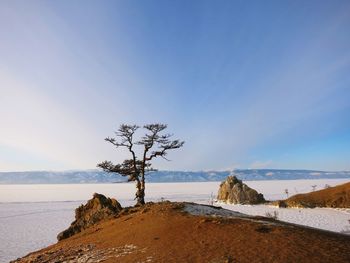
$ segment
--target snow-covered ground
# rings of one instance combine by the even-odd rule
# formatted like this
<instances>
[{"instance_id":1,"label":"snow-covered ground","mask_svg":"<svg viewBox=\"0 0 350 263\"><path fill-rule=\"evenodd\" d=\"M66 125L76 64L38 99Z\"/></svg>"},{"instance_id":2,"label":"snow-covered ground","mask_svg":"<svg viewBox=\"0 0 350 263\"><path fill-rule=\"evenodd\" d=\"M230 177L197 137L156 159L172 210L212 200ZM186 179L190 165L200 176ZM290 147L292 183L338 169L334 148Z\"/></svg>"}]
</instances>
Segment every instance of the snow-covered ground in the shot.
<instances>
[{"instance_id":1,"label":"snow-covered ground","mask_svg":"<svg viewBox=\"0 0 350 263\"><path fill-rule=\"evenodd\" d=\"M272 206L264 205L230 205L218 203L214 204L227 209L250 215L256 215L265 216L268 214L273 215L276 210L276 215L278 220L284 221L292 223L299 224L316 228L338 232L345 232L350 230L350 209L342 209L320 208L309 209L287 208L280 208Z\"/></svg>"},{"instance_id":2,"label":"snow-covered ground","mask_svg":"<svg viewBox=\"0 0 350 263\"><path fill-rule=\"evenodd\" d=\"M74 218L74 209L92 197L93 193L97 192L118 199L123 206L134 205L135 184L87 184L65 185L0 185L0 262L6 262L56 242L56 236L59 232L68 227ZM263 205L250 206L246 205L234 205L218 204L228 209L251 215L264 215L268 212L277 211L279 220L305 225L338 232L349 229L350 209L335 209L321 208L309 209L279 208ZM147 183L146 196L148 201L157 201L163 199L174 201L185 201L206 204L211 203L217 192L220 182L197 182L192 183ZM311 191L313 185L317 185L316 189L323 189L326 184L332 186L348 182L350 179L321 179L319 180L292 180L270 181L246 181L248 185L263 193L266 199L274 200L286 197L284 191L288 189L289 195Z\"/></svg>"}]
</instances>

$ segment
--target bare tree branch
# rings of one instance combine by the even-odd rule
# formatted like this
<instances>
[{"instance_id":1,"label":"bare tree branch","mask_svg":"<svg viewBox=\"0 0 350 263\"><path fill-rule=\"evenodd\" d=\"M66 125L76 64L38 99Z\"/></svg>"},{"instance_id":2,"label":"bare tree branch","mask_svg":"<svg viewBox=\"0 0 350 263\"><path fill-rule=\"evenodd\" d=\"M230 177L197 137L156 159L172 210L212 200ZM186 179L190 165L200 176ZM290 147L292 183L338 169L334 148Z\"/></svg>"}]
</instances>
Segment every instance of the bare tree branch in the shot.
<instances>
[{"instance_id":1,"label":"bare tree branch","mask_svg":"<svg viewBox=\"0 0 350 263\"><path fill-rule=\"evenodd\" d=\"M156 171L151 166L151 160L157 157L161 157L168 160L165 156L167 155L167 151L179 148L184 145L184 141L174 140L170 140L173 134L160 134L167 128L166 124L155 123L157 124L148 124L143 126L147 133L138 141L134 142L134 134L140 127L136 125L130 125L122 124L115 134L119 141L115 138L107 137L105 140L118 148L121 147L126 147L129 151L131 153L132 159L126 159L123 163L115 165L109 161L105 161L97 165L100 168L107 172L116 173L128 177L128 181L136 181L137 192L136 193L136 198L140 205L144 204L145 186L145 173L151 171ZM143 146L143 152L142 159L137 159L134 149L134 145L138 145ZM152 148L155 148L152 152ZM147 155L151 151L148 157Z\"/></svg>"},{"instance_id":2,"label":"bare tree branch","mask_svg":"<svg viewBox=\"0 0 350 263\"><path fill-rule=\"evenodd\" d=\"M164 139L160 145L157 151L153 151L150 156L146 158L147 161L151 161L153 158L160 157L164 157L167 155L167 151L170 150L177 149L183 146L184 145L184 141L175 140L171 141L167 139Z\"/></svg>"}]
</instances>

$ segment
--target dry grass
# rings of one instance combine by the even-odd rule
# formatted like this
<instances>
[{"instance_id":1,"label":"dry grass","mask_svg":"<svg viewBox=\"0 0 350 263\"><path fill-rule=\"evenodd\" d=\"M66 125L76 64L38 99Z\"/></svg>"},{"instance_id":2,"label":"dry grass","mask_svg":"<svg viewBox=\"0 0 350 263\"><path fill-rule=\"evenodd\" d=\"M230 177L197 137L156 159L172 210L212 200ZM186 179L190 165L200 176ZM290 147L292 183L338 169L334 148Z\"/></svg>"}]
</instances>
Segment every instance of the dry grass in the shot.
<instances>
[{"instance_id":1,"label":"dry grass","mask_svg":"<svg viewBox=\"0 0 350 263\"><path fill-rule=\"evenodd\" d=\"M331 187L321 190L304 194L299 194L291 197L285 200L288 206L301 207L322 207L345 208L350 208L350 182L348 183L333 187Z\"/></svg>"}]
</instances>

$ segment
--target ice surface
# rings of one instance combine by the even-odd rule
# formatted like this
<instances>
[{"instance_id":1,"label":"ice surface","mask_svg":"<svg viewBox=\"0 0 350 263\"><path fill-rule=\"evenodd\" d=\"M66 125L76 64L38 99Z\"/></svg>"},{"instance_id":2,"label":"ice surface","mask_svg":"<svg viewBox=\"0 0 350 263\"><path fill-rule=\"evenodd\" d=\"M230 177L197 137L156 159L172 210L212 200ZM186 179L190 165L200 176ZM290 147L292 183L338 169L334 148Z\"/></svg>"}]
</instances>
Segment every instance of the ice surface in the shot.
<instances>
[{"instance_id":1,"label":"ice surface","mask_svg":"<svg viewBox=\"0 0 350 263\"><path fill-rule=\"evenodd\" d=\"M62 201L78 201L87 200L91 198L94 192L117 198L119 200L128 200L132 202L135 191L135 183L117 183L115 184L60 184L18 185L0 185L0 203L7 202L39 202ZM211 194L216 195L221 182L193 182L189 183L146 183L146 196L149 200L164 197L171 199L187 200L188 201L202 199L207 200ZM244 181L247 185L264 194L265 198L269 200L274 200L281 199L286 197L284 190L288 189L290 195L311 191L314 184L317 190L323 189L326 184L332 186L344 183L350 181L350 179L325 179L313 180L280 180L258 181Z\"/></svg>"},{"instance_id":2,"label":"ice surface","mask_svg":"<svg viewBox=\"0 0 350 263\"><path fill-rule=\"evenodd\" d=\"M18 257L56 242L56 237L57 233L65 229L74 218L74 208L80 204L80 202L58 202L56 203L49 202L45 203L0 203L0 262L7 262Z\"/></svg>"},{"instance_id":3,"label":"ice surface","mask_svg":"<svg viewBox=\"0 0 350 263\"><path fill-rule=\"evenodd\" d=\"M0 185L0 262L6 262L56 242L56 235L62 230L67 228L74 218L74 209L87 200L91 198L95 191L117 199L123 206L134 205L135 184L129 183L127 184L113 184L35 185ZM239 205L221 205L225 208L250 215L264 215L269 211L278 211L278 219L286 221L334 231L341 231L349 227L350 210L318 208L312 209L285 209L262 205L255 206ZM196 182L192 183L146 183L146 201L157 201L163 198L172 201L183 201L209 204L216 195L220 182ZM291 180L269 181L245 181L250 186L264 194L265 198L272 200L286 198L284 190L289 189L289 195L297 193L308 192L312 189L312 185L317 185L317 189L321 189L327 184L331 186L348 182L350 179L322 179L320 180Z\"/></svg>"}]
</instances>

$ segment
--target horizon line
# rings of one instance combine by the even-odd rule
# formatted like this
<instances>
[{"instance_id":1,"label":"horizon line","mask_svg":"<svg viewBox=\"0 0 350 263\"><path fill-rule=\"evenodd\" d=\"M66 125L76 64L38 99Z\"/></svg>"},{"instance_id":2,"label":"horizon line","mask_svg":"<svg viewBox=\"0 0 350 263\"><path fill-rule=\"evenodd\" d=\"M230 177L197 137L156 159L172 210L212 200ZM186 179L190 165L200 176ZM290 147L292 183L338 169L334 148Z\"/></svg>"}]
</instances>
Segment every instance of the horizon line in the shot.
<instances>
[{"instance_id":1,"label":"horizon line","mask_svg":"<svg viewBox=\"0 0 350 263\"><path fill-rule=\"evenodd\" d=\"M342 172L350 172L350 170L321 170L305 169L299 168L301 169L279 168L236 168L232 169L220 169L214 170L216 169L206 170L172 170L160 169L153 172L157 172L159 171L174 172L233 172L239 170L265 170L286 171L300 171L321 172L337 173ZM105 172L99 169L94 169L90 168L92 169L78 169L56 170L29 170L7 171L0 171L0 173L21 173L46 172L60 173L79 172L86 172L88 171Z\"/></svg>"}]
</instances>

